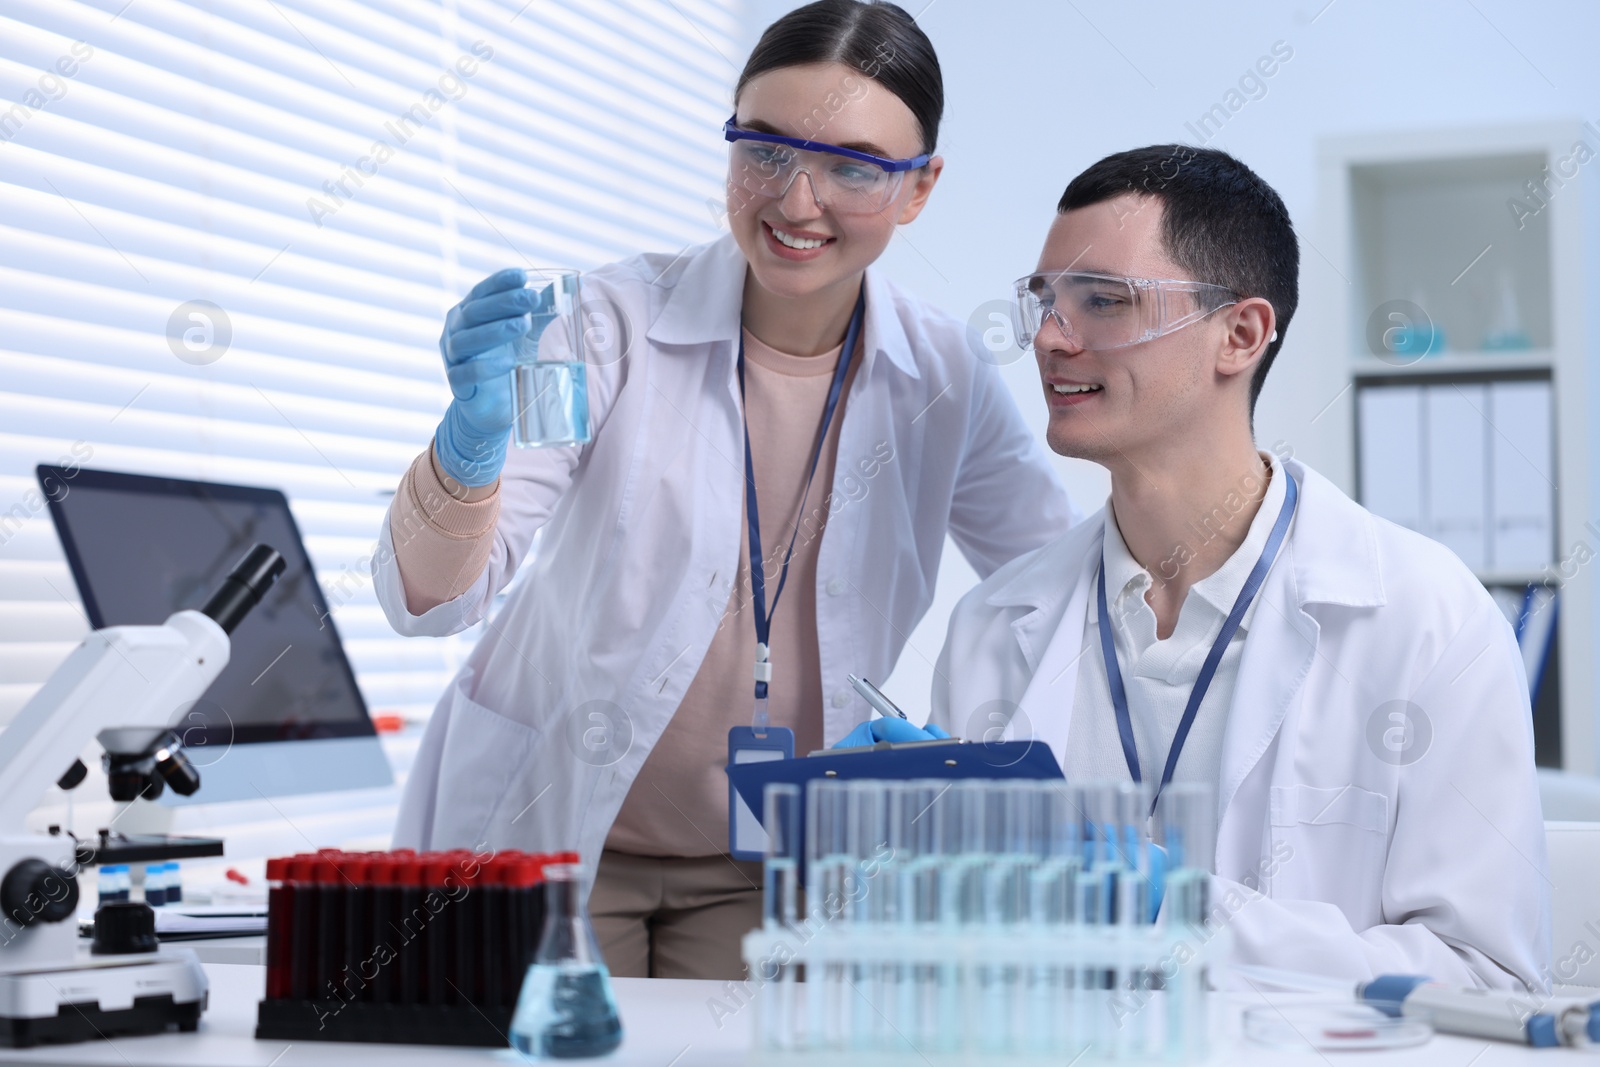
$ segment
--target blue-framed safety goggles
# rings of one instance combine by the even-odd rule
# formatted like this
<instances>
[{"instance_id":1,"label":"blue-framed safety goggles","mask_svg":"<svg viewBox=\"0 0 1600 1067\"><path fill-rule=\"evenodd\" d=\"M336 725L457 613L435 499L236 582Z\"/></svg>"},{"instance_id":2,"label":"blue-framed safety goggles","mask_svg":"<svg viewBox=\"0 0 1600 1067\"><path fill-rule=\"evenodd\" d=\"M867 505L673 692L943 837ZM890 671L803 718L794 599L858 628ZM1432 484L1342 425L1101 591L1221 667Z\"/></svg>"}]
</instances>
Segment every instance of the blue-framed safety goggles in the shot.
<instances>
[{"instance_id":1,"label":"blue-framed safety goggles","mask_svg":"<svg viewBox=\"0 0 1600 1067\"><path fill-rule=\"evenodd\" d=\"M805 171L818 204L843 214L861 214L879 212L892 203L902 187L906 173L926 166L933 156L925 153L908 159L890 159L827 143L738 128L735 115L724 124L724 137L730 144L729 186L732 193L773 198L785 196L797 175Z\"/></svg>"}]
</instances>

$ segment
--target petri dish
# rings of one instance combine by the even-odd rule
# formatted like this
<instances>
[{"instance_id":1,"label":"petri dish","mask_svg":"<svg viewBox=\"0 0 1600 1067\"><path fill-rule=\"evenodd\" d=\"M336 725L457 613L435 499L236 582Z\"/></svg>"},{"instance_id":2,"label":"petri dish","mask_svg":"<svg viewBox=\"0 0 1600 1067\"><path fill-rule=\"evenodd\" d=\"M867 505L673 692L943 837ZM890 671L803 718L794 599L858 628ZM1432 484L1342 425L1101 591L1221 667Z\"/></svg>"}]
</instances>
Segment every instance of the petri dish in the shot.
<instances>
[{"instance_id":1,"label":"petri dish","mask_svg":"<svg viewBox=\"0 0 1600 1067\"><path fill-rule=\"evenodd\" d=\"M1279 1006L1269 1004L1252 1006L1243 1014L1243 1030L1246 1038L1255 1044L1286 1050L1377 1050L1402 1048L1422 1044L1432 1036L1433 1030L1427 1023L1415 1018L1392 1017L1368 1005L1330 1002Z\"/></svg>"}]
</instances>

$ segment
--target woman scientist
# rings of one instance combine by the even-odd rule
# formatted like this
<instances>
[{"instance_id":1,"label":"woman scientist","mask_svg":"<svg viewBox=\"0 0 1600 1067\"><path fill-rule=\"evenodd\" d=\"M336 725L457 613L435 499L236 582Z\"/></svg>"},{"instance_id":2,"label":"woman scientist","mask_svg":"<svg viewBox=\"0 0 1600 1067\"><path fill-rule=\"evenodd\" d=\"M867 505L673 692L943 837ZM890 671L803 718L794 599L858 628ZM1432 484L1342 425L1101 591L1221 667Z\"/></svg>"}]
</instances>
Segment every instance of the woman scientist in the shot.
<instances>
[{"instance_id":1,"label":"woman scientist","mask_svg":"<svg viewBox=\"0 0 1600 1067\"><path fill-rule=\"evenodd\" d=\"M584 300L616 308L634 335L626 355L588 359L592 439L580 447L511 450L510 342L526 331L539 294L517 269L491 275L449 313L440 343L454 398L430 447L403 476L375 558L377 594L392 625L404 635L452 635L482 620L539 532L536 559L436 708L405 788L394 844L422 848L577 849L594 875L590 912L613 974L738 979L741 935L760 922L761 868L729 857L728 749L738 732L787 737L798 755L837 741L870 715L846 676L886 677L931 599L947 532L981 576L1060 535L1071 519L1067 498L994 367L974 356L963 324L896 289L872 267L896 230L922 212L944 164L932 154L944 103L940 69L929 40L897 5L825 0L792 11L765 31L739 79L729 124L728 236L676 256L647 254L584 274Z\"/></svg>"}]
</instances>

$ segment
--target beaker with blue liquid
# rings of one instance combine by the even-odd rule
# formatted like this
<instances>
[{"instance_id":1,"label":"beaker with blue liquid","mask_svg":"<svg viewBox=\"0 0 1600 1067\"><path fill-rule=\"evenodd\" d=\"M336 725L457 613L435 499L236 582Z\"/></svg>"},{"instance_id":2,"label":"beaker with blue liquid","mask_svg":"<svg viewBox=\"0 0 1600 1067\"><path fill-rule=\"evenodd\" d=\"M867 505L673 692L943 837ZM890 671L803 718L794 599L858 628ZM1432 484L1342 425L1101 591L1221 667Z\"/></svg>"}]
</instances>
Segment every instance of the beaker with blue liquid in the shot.
<instances>
[{"instance_id":1,"label":"beaker with blue liquid","mask_svg":"<svg viewBox=\"0 0 1600 1067\"><path fill-rule=\"evenodd\" d=\"M538 951L524 978L511 1027L511 1045L531 1059L582 1059L604 1056L621 1046L622 1028L610 981L587 912L582 891L581 867L577 864L556 864L545 867L547 918Z\"/></svg>"},{"instance_id":2,"label":"beaker with blue liquid","mask_svg":"<svg viewBox=\"0 0 1600 1067\"><path fill-rule=\"evenodd\" d=\"M591 439L580 272L575 270L552 268L529 268L526 272L526 287L538 291L538 302L530 317L530 330L512 344L517 359L513 370L514 440L519 447L556 447L585 444Z\"/></svg>"}]
</instances>

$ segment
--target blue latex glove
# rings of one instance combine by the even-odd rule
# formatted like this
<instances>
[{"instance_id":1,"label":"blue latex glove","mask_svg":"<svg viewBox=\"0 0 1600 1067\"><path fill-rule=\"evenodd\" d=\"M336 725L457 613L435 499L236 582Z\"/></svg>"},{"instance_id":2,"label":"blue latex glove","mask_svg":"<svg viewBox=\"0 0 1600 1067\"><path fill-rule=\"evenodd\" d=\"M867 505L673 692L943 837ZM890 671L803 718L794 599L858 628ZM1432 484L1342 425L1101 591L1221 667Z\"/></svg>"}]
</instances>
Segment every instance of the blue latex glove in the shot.
<instances>
[{"instance_id":1,"label":"blue latex glove","mask_svg":"<svg viewBox=\"0 0 1600 1067\"><path fill-rule=\"evenodd\" d=\"M453 399L434 437L441 470L464 486L485 486L494 482L503 467L513 418L511 375L515 360L512 342L530 331L534 312L541 310L543 293L525 288L526 276L522 269L512 268L497 272L477 284L462 301L448 312L440 346Z\"/></svg>"},{"instance_id":2,"label":"blue latex glove","mask_svg":"<svg viewBox=\"0 0 1600 1067\"><path fill-rule=\"evenodd\" d=\"M1167 849L1153 842L1141 840L1138 831L1130 827L1125 827L1120 843L1114 846L1117 850L1116 860L1126 868L1132 865L1139 849L1145 852L1145 864L1149 885L1149 912L1144 920L1154 923L1164 900L1166 875L1169 864ZM1082 843L1083 863L1092 865L1105 857L1102 851L1106 846L1097 833Z\"/></svg>"},{"instance_id":3,"label":"blue latex glove","mask_svg":"<svg viewBox=\"0 0 1600 1067\"><path fill-rule=\"evenodd\" d=\"M1166 849L1150 841L1145 846L1147 850L1147 857L1150 885L1150 908L1149 921L1153 923L1159 914L1165 891L1165 880L1168 864L1168 855Z\"/></svg>"},{"instance_id":4,"label":"blue latex glove","mask_svg":"<svg viewBox=\"0 0 1600 1067\"><path fill-rule=\"evenodd\" d=\"M950 735L939 726L931 724L925 728L918 727L906 720L898 718L877 717L861 723L832 747L840 748L869 746L879 741L898 743L939 739L949 739Z\"/></svg>"}]
</instances>

